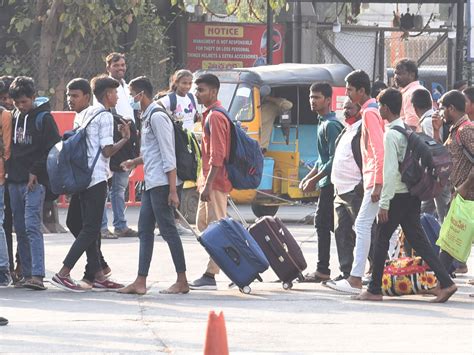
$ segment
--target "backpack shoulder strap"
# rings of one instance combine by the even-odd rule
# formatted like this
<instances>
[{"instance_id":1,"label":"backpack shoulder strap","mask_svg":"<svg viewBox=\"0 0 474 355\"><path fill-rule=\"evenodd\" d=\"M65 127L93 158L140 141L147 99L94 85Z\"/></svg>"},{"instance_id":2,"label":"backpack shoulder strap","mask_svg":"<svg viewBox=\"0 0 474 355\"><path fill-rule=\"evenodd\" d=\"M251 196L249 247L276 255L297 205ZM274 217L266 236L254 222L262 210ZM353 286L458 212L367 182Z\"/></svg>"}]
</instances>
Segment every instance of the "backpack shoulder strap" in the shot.
<instances>
[{"instance_id":1,"label":"backpack shoulder strap","mask_svg":"<svg viewBox=\"0 0 474 355\"><path fill-rule=\"evenodd\" d=\"M403 135L407 137L409 136L409 132L408 132L407 128L405 128L398 126L393 126L395 127L390 128L398 132L403 134Z\"/></svg>"},{"instance_id":2,"label":"backpack shoulder strap","mask_svg":"<svg viewBox=\"0 0 474 355\"><path fill-rule=\"evenodd\" d=\"M234 123L230 117L228 112L225 108L221 107L215 107L217 108L213 108L210 113L211 113L214 111L216 111L222 113L227 119L232 127L234 124ZM210 120L208 119L206 120L205 129L209 136L211 132L210 129Z\"/></svg>"},{"instance_id":3,"label":"backpack shoulder strap","mask_svg":"<svg viewBox=\"0 0 474 355\"><path fill-rule=\"evenodd\" d=\"M170 102L170 110L173 114L174 113L177 107L177 94L174 92L170 93L168 95Z\"/></svg>"},{"instance_id":4,"label":"backpack shoulder strap","mask_svg":"<svg viewBox=\"0 0 474 355\"><path fill-rule=\"evenodd\" d=\"M88 119L84 125L79 128L81 129L86 129L91 122L99 115L102 113L107 112L111 113L110 112L106 110L99 110L98 112L94 114L91 118ZM113 117L112 113L111 114Z\"/></svg>"},{"instance_id":5,"label":"backpack shoulder strap","mask_svg":"<svg viewBox=\"0 0 474 355\"><path fill-rule=\"evenodd\" d=\"M162 107L156 107L150 112L149 117L150 121L154 113L160 112L165 114L170 120L173 126L173 128L174 130L175 122L169 114L167 110ZM153 134L156 136L153 130L153 127L150 123L150 128Z\"/></svg>"},{"instance_id":6,"label":"backpack shoulder strap","mask_svg":"<svg viewBox=\"0 0 474 355\"><path fill-rule=\"evenodd\" d=\"M188 96L195 110L197 111L197 108L196 103L194 97L194 95L192 93L188 92L187 96Z\"/></svg>"},{"instance_id":7,"label":"backpack shoulder strap","mask_svg":"<svg viewBox=\"0 0 474 355\"><path fill-rule=\"evenodd\" d=\"M38 131L41 131L43 127L43 123L45 115L48 113L51 113L48 111L43 111L39 113L38 113L35 118L35 126Z\"/></svg>"},{"instance_id":8,"label":"backpack shoulder strap","mask_svg":"<svg viewBox=\"0 0 474 355\"><path fill-rule=\"evenodd\" d=\"M456 133L456 140L459 145L461 145L463 152L463 153L469 160L473 165L474 163L474 156L468 150L462 142L460 136L460 132L462 127L467 126L471 126L473 125L471 121L468 121L470 120L464 122L457 128Z\"/></svg>"}]
</instances>

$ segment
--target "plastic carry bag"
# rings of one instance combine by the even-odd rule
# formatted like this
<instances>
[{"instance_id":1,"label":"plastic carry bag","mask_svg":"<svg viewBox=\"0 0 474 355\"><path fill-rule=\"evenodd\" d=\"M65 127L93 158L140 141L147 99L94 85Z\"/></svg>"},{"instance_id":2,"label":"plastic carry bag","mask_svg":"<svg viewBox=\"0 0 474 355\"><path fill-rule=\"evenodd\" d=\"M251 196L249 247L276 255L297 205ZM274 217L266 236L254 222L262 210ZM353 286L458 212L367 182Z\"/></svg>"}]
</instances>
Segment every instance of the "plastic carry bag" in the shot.
<instances>
[{"instance_id":1,"label":"plastic carry bag","mask_svg":"<svg viewBox=\"0 0 474 355\"><path fill-rule=\"evenodd\" d=\"M440 230L440 235L436 244L458 261L466 262L471 252L471 245L474 238L474 201L466 200L458 193L451 203L449 211Z\"/></svg>"}]
</instances>

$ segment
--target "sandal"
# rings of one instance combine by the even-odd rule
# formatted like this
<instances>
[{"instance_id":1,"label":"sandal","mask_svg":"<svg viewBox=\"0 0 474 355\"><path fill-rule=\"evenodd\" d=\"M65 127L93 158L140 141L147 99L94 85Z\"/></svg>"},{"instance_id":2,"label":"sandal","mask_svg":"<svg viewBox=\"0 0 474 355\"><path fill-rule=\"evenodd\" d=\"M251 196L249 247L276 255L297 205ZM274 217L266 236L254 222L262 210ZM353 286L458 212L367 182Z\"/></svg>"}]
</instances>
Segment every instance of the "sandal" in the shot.
<instances>
[{"instance_id":1,"label":"sandal","mask_svg":"<svg viewBox=\"0 0 474 355\"><path fill-rule=\"evenodd\" d=\"M38 291L42 291L47 289L44 285L42 281L31 279L24 283L23 287L26 288Z\"/></svg>"}]
</instances>

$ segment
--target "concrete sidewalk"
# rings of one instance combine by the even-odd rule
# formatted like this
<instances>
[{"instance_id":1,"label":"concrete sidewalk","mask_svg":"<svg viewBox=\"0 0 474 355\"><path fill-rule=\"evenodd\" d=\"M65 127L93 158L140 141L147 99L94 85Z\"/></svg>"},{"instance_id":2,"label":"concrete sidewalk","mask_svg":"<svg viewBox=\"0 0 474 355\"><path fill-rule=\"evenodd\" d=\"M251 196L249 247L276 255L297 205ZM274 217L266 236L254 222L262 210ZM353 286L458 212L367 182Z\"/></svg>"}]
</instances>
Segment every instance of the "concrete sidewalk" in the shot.
<instances>
[{"instance_id":1,"label":"concrete sidewalk","mask_svg":"<svg viewBox=\"0 0 474 355\"><path fill-rule=\"evenodd\" d=\"M284 291L280 283L271 282L277 278L271 270L263 274L264 283L252 283L252 295L243 295L236 289L227 289L228 279L223 275L218 276L219 292L192 291L189 295L170 296L157 293L172 283L175 277L168 246L157 236L149 279L151 288L146 296L132 296L106 292L71 293L60 290L49 284L47 291L41 292L10 288L0 290L0 315L10 319L10 325L0 328L0 353L61 353L72 352L95 353L111 352L120 353L156 353L197 354L202 353L209 310L224 311L231 354L324 353L473 353L474 316L473 299L468 296L474 289L465 283L472 275L456 279L460 291L446 304L430 304L428 297L417 296L387 299L381 303L357 302L320 285L312 284L295 284L292 291ZM113 270L113 279L126 283L135 279L138 262L138 239L120 239L103 241L103 253ZM71 234L45 235L47 278L57 271L72 241ZM202 273L208 257L203 248L191 237L183 237L189 279L193 279ZM314 270L316 259L316 245L313 227L290 223L290 229L301 244L309 265L308 270ZM82 258L72 273L73 278L81 279L84 263ZM337 257L333 243L331 264L333 277L337 275ZM136 225L137 210L128 210L127 215L131 225ZM471 271L474 267L471 257L469 265Z\"/></svg>"}]
</instances>

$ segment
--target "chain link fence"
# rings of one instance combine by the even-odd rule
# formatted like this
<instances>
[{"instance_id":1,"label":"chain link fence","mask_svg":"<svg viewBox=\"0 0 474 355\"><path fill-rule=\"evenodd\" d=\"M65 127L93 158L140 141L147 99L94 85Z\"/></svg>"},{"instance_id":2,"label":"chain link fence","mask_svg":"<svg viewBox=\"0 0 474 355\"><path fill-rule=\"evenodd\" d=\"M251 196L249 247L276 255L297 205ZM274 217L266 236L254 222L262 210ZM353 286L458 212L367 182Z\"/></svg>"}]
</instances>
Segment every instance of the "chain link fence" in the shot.
<instances>
[{"instance_id":1,"label":"chain link fence","mask_svg":"<svg viewBox=\"0 0 474 355\"><path fill-rule=\"evenodd\" d=\"M81 77L89 80L100 74L106 73L105 66L105 56L108 54L101 51L91 52L88 58L67 69L64 75L59 75L58 71L53 66L49 67L49 89L45 92L41 92L38 94L54 98L53 105L55 110L62 110L66 108L65 93L65 88L68 82L75 78ZM172 70L168 63L169 54L166 48L161 48L152 53L142 53L136 52L130 53L126 53L127 69L126 78L127 82L138 76L144 75L150 78L156 91L160 90L167 87L170 73ZM35 79L38 77L38 54L33 54L23 55L4 55L0 56L0 75L10 75L15 76L24 75L29 76ZM9 68L8 72L4 68Z\"/></svg>"}]
</instances>

